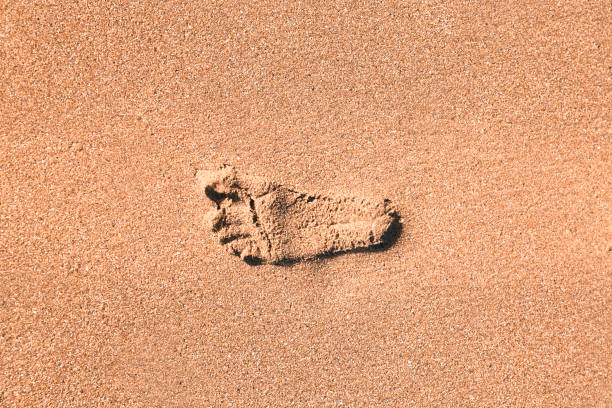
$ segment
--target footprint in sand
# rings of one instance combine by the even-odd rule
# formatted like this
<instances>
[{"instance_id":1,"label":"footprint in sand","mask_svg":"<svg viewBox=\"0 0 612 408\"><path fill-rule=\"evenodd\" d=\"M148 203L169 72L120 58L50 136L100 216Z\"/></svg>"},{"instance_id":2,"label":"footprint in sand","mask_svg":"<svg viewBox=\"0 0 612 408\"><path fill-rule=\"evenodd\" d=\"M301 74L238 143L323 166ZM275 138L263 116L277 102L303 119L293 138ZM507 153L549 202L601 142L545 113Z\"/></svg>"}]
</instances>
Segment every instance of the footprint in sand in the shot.
<instances>
[{"instance_id":1,"label":"footprint in sand","mask_svg":"<svg viewBox=\"0 0 612 408\"><path fill-rule=\"evenodd\" d=\"M199 170L196 176L199 186L210 200L216 204L216 209L207 214L206 218L212 231L217 233L220 241L228 250L248 263L277 263L317 257L323 255L382 245L388 238L387 233L398 217L387 199L378 203L356 198L336 198L298 192L263 178L240 174L230 165L215 171Z\"/></svg>"}]
</instances>

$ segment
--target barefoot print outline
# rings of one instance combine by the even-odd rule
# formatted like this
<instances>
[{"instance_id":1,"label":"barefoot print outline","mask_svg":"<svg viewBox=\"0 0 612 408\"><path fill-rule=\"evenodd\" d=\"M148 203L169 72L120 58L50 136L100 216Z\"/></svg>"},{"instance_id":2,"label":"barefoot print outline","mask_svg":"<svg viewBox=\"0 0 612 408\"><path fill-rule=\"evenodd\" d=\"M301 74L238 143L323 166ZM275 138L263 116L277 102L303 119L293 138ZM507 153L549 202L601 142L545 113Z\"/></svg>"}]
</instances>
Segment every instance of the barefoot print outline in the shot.
<instances>
[{"instance_id":1,"label":"barefoot print outline","mask_svg":"<svg viewBox=\"0 0 612 408\"><path fill-rule=\"evenodd\" d=\"M388 232L398 219L397 213L388 200L377 202L351 197L334 197L300 192L266 179L238 173L232 166L225 166L215 171L201 170L195 174L199 186L217 207L205 215L208 226L218 237L221 244L231 252L250 264L266 263L277 264L379 246L389 239Z\"/></svg>"}]
</instances>

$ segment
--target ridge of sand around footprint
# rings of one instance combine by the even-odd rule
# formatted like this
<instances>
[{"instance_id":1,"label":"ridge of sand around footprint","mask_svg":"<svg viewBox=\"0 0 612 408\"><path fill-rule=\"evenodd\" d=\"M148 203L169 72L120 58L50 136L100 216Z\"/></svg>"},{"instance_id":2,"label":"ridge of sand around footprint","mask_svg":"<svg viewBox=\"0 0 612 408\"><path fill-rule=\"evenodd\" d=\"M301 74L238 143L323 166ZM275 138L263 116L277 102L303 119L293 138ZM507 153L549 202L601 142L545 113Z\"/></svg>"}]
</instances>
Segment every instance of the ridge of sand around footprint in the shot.
<instances>
[{"instance_id":1,"label":"ridge of sand around footprint","mask_svg":"<svg viewBox=\"0 0 612 408\"><path fill-rule=\"evenodd\" d=\"M208 198L216 204L216 209L209 212L205 217L211 230L218 235L220 243L232 253L249 263L280 263L290 261L315 258L320 256L379 246L387 242L389 237L387 233L398 219L397 213L387 199L376 202L350 197L333 197L299 192L263 178L240 174L232 166L225 166L215 171L199 170L196 176L199 186Z\"/></svg>"}]
</instances>

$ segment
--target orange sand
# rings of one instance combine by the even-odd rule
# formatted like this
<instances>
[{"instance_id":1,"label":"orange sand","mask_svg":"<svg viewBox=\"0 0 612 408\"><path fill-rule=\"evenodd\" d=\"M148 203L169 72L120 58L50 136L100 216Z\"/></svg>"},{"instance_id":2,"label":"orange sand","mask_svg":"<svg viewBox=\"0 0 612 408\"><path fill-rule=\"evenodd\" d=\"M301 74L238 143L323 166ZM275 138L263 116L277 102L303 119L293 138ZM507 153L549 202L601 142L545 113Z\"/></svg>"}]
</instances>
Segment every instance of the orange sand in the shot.
<instances>
[{"instance_id":1,"label":"orange sand","mask_svg":"<svg viewBox=\"0 0 612 408\"><path fill-rule=\"evenodd\" d=\"M0 6L0 302L0 406L132 406L378 406L409 407L437 406L610 407L612 264L610 81L612 27L608 2L451 2L263 3L251 6L198 2L15 1ZM251 266L228 254L200 222L210 205L196 188L195 170L225 162L300 189L391 199L404 219L402 235L387 251L354 253L284 266Z\"/></svg>"},{"instance_id":2,"label":"orange sand","mask_svg":"<svg viewBox=\"0 0 612 408\"><path fill-rule=\"evenodd\" d=\"M215 170L198 170L196 177L199 189L212 203L214 207L203 216L203 226L215 234L228 252L253 265L268 263L287 266L291 263L361 250L370 251L387 249L397 238L401 232L401 222L393 205L385 199L375 202L356 197L339 197L298 191L263 177L245 174L229 165Z\"/></svg>"}]
</instances>

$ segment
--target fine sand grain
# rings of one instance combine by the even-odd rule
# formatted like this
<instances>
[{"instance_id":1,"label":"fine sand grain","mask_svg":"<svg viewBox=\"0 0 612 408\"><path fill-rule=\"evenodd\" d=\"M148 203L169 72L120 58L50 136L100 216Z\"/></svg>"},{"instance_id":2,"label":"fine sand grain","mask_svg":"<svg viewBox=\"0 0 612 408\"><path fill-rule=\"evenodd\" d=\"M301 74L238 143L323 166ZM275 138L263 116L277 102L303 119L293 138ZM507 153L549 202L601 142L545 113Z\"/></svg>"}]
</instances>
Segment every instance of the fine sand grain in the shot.
<instances>
[{"instance_id":1,"label":"fine sand grain","mask_svg":"<svg viewBox=\"0 0 612 408\"><path fill-rule=\"evenodd\" d=\"M13 0L0 8L0 407L611 407L612 317L612 146L610 128L612 30L609 1L369 1L365 2L53 1Z\"/></svg>"}]
</instances>

